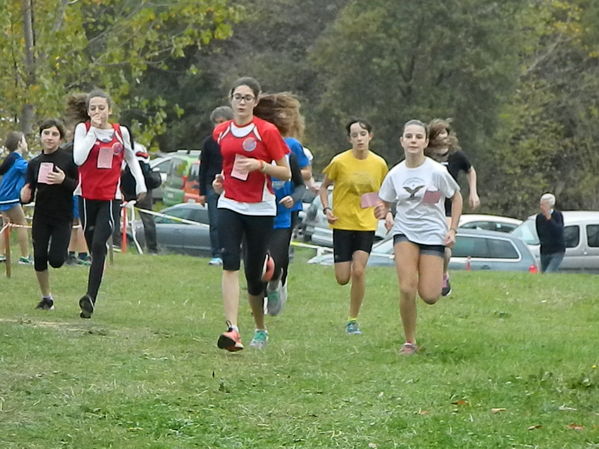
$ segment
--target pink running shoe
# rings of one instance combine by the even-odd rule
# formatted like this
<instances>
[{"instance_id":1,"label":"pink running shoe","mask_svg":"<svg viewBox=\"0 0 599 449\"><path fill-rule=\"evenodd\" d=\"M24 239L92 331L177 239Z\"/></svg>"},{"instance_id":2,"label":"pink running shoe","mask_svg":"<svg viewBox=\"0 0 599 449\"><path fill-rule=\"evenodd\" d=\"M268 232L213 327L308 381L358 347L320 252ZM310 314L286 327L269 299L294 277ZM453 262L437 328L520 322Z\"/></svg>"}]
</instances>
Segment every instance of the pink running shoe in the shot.
<instances>
[{"instance_id":1,"label":"pink running shoe","mask_svg":"<svg viewBox=\"0 0 599 449\"><path fill-rule=\"evenodd\" d=\"M240 335L238 331L233 329L230 322L227 322L228 330L220 335L218 339L217 344L218 348L227 350L231 352L239 351L245 349L241 341Z\"/></svg>"},{"instance_id":2,"label":"pink running shoe","mask_svg":"<svg viewBox=\"0 0 599 449\"><path fill-rule=\"evenodd\" d=\"M402 346L400 350L400 355L412 355L416 353L418 349L416 345L412 343L407 342L402 345Z\"/></svg>"}]
</instances>

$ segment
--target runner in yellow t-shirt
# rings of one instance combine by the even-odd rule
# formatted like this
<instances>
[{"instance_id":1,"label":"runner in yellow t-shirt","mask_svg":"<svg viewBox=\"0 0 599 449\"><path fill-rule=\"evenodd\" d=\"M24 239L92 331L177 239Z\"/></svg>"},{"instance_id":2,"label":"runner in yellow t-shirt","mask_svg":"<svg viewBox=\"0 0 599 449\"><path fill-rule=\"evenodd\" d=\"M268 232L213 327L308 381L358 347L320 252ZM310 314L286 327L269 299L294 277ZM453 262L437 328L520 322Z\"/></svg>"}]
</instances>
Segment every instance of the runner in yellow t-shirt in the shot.
<instances>
[{"instance_id":1,"label":"runner in yellow t-shirt","mask_svg":"<svg viewBox=\"0 0 599 449\"><path fill-rule=\"evenodd\" d=\"M374 239L377 221L373 213L373 207L379 203L378 192L384 178L388 171L387 164L384 159L369 150L369 144L373 137L372 126L364 119L353 119L347 124L346 128L352 148L335 156L324 170L325 176L320 189L320 196L323 206L323 210L333 231L334 262L336 280L341 286L351 281L349 316L346 328L347 334L361 334L357 319L365 294L365 270ZM329 205L328 190L329 185L333 185L333 204Z\"/></svg>"}]
</instances>

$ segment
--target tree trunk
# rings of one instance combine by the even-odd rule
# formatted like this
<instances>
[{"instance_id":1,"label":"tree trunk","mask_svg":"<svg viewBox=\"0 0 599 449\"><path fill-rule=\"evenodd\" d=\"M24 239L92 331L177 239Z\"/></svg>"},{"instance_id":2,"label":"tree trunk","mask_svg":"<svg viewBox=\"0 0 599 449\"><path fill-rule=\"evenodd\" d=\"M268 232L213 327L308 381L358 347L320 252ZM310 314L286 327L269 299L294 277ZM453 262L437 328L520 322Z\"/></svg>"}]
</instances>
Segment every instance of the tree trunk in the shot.
<instances>
[{"instance_id":1,"label":"tree trunk","mask_svg":"<svg viewBox=\"0 0 599 449\"><path fill-rule=\"evenodd\" d=\"M23 25L25 45L24 51L25 69L26 76L25 80L26 86L26 93L36 83L35 60L35 42L33 26L33 0L21 0L23 17ZM24 102L21 119L21 130L26 134L30 134L33 126L35 112L33 103L27 103L28 97Z\"/></svg>"}]
</instances>

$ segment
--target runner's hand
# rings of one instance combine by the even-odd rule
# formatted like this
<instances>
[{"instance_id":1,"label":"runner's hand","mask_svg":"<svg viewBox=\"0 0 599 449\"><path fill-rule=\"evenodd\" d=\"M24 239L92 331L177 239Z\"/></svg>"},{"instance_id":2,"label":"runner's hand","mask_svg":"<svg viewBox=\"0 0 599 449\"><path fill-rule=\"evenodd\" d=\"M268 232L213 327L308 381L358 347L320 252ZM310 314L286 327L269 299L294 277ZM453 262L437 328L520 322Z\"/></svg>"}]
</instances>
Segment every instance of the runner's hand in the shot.
<instances>
[{"instance_id":1,"label":"runner's hand","mask_svg":"<svg viewBox=\"0 0 599 449\"><path fill-rule=\"evenodd\" d=\"M64 180L66 177L65 173L58 167L56 166L54 167L55 171L48 172L47 179L47 183L50 184L62 184Z\"/></svg>"}]
</instances>

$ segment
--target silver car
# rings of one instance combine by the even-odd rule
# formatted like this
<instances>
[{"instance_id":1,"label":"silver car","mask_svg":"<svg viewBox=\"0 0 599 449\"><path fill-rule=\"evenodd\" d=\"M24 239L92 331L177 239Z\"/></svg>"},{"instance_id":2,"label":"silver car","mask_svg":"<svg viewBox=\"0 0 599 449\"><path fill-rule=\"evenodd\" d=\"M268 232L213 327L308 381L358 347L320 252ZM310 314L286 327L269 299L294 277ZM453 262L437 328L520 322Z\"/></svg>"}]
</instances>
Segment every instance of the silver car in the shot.
<instances>
[{"instance_id":1,"label":"silver car","mask_svg":"<svg viewBox=\"0 0 599 449\"><path fill-rule=\"evenodd\" d=\"M533 255L525 243L521 240L507 233L474 229L460 229L457 235L455 245L452 251L452 258L448 267L452 270L463 270L522 271L538 273L538 268ZM393 239L389 237L374 245L368 262L369 266L394 266ZM316 256L307 262L312 263L317 263L325 265L333 265L333 253L328 251Z\"/></svg>"},{"instance_id":2,"label":"silver car","mask_svg":"<svg viewBox=\"0 0 599 449\"><path fill-rule=\"evenodd\" d=\"M317 245L328 247L333 247L333 234L326 217L322 210L322 203L318 194L312 202L309 207L305 209L304 217L300 225L301 231L304 241L309 241ZM375 241L379 241L385 238L387 232L383 220L379 220L377 228L375 232ZM329 204L333 204L332 199L332 191L329 191Z\"/></svg>"},{"instance_id":3,"label":"silver car","mask_svg":"<svg viewBox=\"0 0 599 449\"><path fill-rule=\"evenodd\" d=\"M565 256L560 266L560 271L580 271L599 272L599 212L591 211L562 211L564 219L564 234L566 246ZM536 231L535 221L536 215L532 215L510 234L523 240L530 248L539 264L540 256L540 245Z\"/></svg>"},{"instance_id":4,"label":"silver car","mask_svg":"<svg viewBox=\"0 0 599 449\"><path fill-rule=\"evenodd\" d=\"M163 209L160 213L166 216L155 216L158 249L162 253L175 253L208 257L211 253L208 212L206 207L198 203L182 203ZM143 226L141 220L136 220L133 227L137 241L143 248L145 240ZM133 245L132 236L129 232L129 245ZM180 219L197 223L197 224L186 223Z\"/></svg>"}]
</instances>

